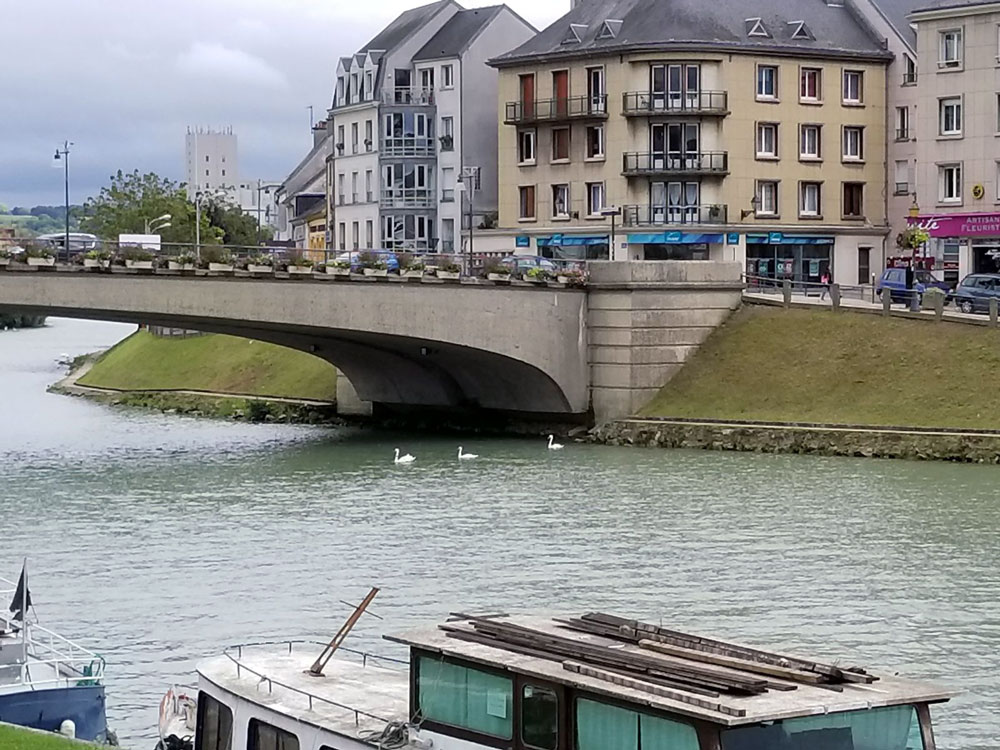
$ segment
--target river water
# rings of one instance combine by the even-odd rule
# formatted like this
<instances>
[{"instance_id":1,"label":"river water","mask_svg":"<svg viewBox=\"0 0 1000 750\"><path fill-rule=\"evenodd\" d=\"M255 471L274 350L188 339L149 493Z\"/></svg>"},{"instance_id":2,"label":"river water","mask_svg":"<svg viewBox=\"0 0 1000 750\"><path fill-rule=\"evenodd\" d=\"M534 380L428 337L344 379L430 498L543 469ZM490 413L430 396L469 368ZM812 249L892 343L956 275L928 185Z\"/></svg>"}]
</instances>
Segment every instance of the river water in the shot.
<instances>
[{"instance_id":1,"label":"river water","mask_svg":"<svg viewBox=\"0 0 1000 750\"><path fill-rule=\"evenodd\" d=\"M455 610L550 612L613 611L765 646L778 646L938 681L967 692L935 711L939 748L1000 748L1000 468L945 464L628 449L573 445L551 454L539 440L463 438L462 444L483 458L460 466L455 457L459 439L287 426L226 423L119 410L44 392L63 373L56 359L106 347L131 330L116 324L55 320L46 329L0 333L0 574L13 579L28 556L35 609L41 622L92 647L108 659L109 718L127 747L152 748L158 699L171 683L191 684L195 662L226 644L278 637L331 635L349 612L338 600L360 600L370 584L384 587L373 608L385 621L363 618L354 644L394 652L379 634L439 619ZM390 459L395 446L418 456L415 465L395 468Z\"/></svg>"}]
</instances>

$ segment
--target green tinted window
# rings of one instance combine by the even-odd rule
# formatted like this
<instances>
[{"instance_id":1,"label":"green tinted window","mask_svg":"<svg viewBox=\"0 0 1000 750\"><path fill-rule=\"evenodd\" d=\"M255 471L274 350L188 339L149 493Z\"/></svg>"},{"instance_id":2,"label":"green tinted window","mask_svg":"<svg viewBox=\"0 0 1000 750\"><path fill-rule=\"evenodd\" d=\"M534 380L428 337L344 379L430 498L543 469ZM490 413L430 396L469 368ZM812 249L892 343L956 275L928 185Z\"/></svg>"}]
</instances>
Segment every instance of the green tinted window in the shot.
<instances>
[{"instance_id":1,"label":"green tinted window","mask_svg":"<svg viewBox=\"0 0 1000 750\"><path fill-rule=\"evenodd\" d=\"M798 718L763 726L754 726L723 731L723 750L770 750L775 747L816 750L841 750L846 747L852 750L924 750L916 712L912 706L892 707Z\"/></svg>"},{"instance_id":2,"label":"green tinted window","mask_svg":"<svg viewBox=\"0 0 1000 750\"><path fill-rule=\"evenodd\" d=\"M687 724L599 702L581 698L576 702L577 750L699 750L699 743L696 730Z\"/></svg>"},{"instance_id":3,"label":"green tinted window","mask_svg":"<svg viewBox=\"0 0 1000 750\"><path fill-rule=\"evenodd\" d=\"M421 656L418 663L418 702L422 718L505 739L512 738L512 682L510 678L446 662L442 660Z\"/></svg>"}]
</instances>

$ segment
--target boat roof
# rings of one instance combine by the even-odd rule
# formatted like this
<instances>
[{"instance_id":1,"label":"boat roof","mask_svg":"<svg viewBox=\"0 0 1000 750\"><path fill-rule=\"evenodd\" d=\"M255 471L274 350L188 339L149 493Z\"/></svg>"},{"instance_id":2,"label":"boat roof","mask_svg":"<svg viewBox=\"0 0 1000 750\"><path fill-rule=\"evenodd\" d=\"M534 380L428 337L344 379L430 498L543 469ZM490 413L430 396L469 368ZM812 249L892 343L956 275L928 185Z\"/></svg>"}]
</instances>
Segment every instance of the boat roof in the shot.
<instances>
[{"instance_id":1,"label":"boat roof","mask_svg":"<svg viewBox=\"0 0 1000 750\"><path fill-rule=\"evenodd\" d=\"M230 647L222 655L200 663L196 669L202 678L233 694L284 715L356 739L359 733L366 730L381 731L389 721L407 721L409 695L407 662L341 648L328 663L321 678L307 672L326 644L303 641L287 641L279 643L253 644Z\"/></svg>"},{"instance_id":2,"label":"boat roof","mask_svg":"<svg viewBox=\"0 0 1000 750\"><path fill-rule=\"evenodd\" d=\"M412 647L567 686L602 696L728 726L738 726L790 718L897 705L942 702L957 694L952 691L887 674L876 674L857 667L848 668L804 658L769 652L600 613L591 613L578 618L561 619L507 615L484 617L458 616L447 623L387 638Z\"/></svg>"}]
</instances>

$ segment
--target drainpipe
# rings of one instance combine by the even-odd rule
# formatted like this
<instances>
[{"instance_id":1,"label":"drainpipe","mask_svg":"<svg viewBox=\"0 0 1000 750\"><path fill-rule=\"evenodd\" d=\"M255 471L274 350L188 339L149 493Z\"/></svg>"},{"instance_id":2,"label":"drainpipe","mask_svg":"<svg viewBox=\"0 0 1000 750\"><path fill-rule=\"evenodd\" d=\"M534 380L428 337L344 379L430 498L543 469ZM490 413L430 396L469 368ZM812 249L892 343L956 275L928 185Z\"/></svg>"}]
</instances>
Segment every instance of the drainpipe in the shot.
<instances>
[{"instance_id":1,"label":"drainpipe","mask_svg":"<svg viewBox=\"0 0 1000 750\"><path fill-rule=\"evenodd\" d=\"M466 83L464 77L464 57L460 56L458 61L459 65L460 86L459 89L459 107L460 119L459 134L461 145L459 151L460 164L459 167L459 175L463 174L465 163L464 155L465 151L464 127L465 123L464 98L464 91ZM459 227L459 237L462 238L462 213L460 204L458 227ZM470 254L471 252L471 229L472 227L471 192L469 193L470 205ZM470 273L471 271L471 255L470 257Z\"/></svg>"}]
</instances>

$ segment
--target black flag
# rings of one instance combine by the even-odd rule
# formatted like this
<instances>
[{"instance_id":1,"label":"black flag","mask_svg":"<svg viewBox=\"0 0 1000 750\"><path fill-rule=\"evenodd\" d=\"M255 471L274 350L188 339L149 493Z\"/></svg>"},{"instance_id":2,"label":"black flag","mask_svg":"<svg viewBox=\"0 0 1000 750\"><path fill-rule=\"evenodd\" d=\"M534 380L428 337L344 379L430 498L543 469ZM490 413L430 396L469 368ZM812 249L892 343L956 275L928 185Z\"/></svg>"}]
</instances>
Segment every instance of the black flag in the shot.
<instances>
[{"instance_id":1,"label":"black flag","mask_svg":"<svg viewBox=\"0 0 1000 750\"><path fill-rule=\"evenodd\" d=\"M26 589L25 570L23 567L20 576L14 596L9 608L13 615L13 619L24 621L26 613L22 611L25 606L30 607L32 605L30 591Z\"/></svg>"}]
</instances>

